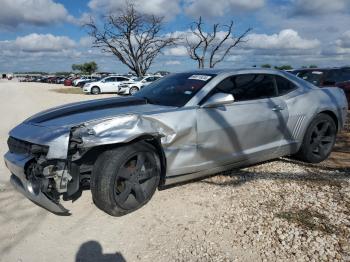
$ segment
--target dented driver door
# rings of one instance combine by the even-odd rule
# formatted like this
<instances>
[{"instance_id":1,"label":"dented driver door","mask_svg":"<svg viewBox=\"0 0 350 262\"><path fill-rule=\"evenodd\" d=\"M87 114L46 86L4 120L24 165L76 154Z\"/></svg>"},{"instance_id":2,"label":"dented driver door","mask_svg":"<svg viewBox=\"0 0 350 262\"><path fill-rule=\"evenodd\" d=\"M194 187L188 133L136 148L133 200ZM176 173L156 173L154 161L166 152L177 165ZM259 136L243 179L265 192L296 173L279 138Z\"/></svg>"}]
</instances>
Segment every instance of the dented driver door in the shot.
<instances>
[{"instance_id":1,"label":"dented driver door","mask_svg":"<svg viewBox=\"0 0 350 262\"><path fill-rule=\"evenodd\" d=\"M198 145L198 152L203 164L202 168L210 168L242 161L252 163L268 159L277 152L283 141L288 117L288 110L284 101L275 95L275 85L273 77L254 77L254 89L259 88L258 82L262 82L265 94L253 89L253 99L249 100L249 95L245 92L245 97L241 94L233 92L238 100L230 104L207 108L202 106L197 109ZM246 84L247 79L242 79L241 82ZM221 92L224 90L220 88L216 91ZM271 85L270 91L268 91L270 83ZM261 98L256 95L260 94Z\"/></svg>"}]
</instances>

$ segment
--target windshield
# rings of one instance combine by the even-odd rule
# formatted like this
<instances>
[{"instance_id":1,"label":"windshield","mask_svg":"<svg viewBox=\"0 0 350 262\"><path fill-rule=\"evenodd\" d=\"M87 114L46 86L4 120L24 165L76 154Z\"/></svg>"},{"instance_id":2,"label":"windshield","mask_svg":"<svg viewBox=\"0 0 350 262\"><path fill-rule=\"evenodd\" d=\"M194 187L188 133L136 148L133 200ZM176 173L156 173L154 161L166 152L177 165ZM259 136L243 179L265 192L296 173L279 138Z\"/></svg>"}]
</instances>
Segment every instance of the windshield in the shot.
<instances>
[{"instance_id":1,"label":"windshield","mask_svg":"<svg viewBox=\"0 0 350 262\"><path fill-rule=\"evenodd\" d=\"M156 81L149 85L145 87L135 94L135 96L140 97L147 99L149 103L170 106L182 107L205 85L216 75L212 74L204 74L182 73L178 73L176 74L172 74Z\"/></svg>"}]
</instances>

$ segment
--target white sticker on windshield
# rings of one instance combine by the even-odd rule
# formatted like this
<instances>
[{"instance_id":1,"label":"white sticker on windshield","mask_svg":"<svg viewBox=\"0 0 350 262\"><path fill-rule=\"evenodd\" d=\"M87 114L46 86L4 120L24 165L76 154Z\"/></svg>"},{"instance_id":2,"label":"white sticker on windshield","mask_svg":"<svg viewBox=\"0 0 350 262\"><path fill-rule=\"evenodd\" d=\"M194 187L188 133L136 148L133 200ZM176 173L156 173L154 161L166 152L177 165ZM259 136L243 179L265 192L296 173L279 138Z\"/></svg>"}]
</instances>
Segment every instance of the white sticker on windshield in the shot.
<instances>
[{"instance_id":1,"label":"white sticker on windshield","mask_svg":"<svg viewBox=\"0 0 350 262\"><path fill-rule=\"evenodd\" d=\"M191 91L185 91L184 94L189 95L193 94L192 93Z\"/></svg>"},{"instance_id":2,"label":"white sticker on windshield","mask_svg":"<svg viewBox=\"0 0 350 262\"><path fill-rule=\"evenodd\" d=\"M188 78L189 79L194 80L207 81L212 78L212 76L204 75L193 75Z\"/></svg>"},{"instance_id":3,"label":"white sticker on windshield","mask_svg":"<svg viewBox=\"0 0 350 262\"><path fill-rule=\"evenodd\" d=\"M318 75L323 74L323 72L317 71L312 71L312 74L320 74Z\"/></svg>"}]
</instances>

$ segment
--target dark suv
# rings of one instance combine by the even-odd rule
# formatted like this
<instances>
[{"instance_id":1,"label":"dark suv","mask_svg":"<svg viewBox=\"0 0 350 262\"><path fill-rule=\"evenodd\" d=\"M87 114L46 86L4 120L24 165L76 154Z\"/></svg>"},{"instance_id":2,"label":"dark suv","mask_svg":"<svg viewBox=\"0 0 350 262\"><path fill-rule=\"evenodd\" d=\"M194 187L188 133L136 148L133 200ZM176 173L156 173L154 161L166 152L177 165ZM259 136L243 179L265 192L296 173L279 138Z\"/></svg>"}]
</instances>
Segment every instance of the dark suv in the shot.
<instances>
[{"instance_id":1,"label":"dark suv","mask_svg":"<svg viewBox=\"0 0 350 262\"><path fill-rule=\"evenodd\" d=\"M350 67L345 67L341 68L318 68L298 69L289 72L317 86L322 87L329 87L336 86L344 90L349 104L350 102ZM349 107L350 110L350 104Z\"/></svg>"}]
</instances>

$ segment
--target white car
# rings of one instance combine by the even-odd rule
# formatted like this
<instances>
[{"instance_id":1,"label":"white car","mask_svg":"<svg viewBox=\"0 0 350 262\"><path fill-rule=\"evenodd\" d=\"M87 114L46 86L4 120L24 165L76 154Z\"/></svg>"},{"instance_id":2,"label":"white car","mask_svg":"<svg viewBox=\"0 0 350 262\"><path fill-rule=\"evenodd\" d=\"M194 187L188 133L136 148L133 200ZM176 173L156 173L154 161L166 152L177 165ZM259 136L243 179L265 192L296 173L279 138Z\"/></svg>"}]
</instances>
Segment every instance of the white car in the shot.
<instances>
[{"instance_id":1,"label":"white car","mask_svg":"<svg viewBox=\"0 0 350 262\"><path fill-rule=\"evenodd\" d=\"M95 76L91 76L85 77L85 76L74 80L73 82L73 86L79 86L83 85L85 81L93 81L99 79L99 78Z\"/></svg>"},{"instance_id":2,"label":"white car","mask_svg":"<svg viewBox=\"0 0 350 262\"><path fill-rule=\"evenodd\" d=\"M127 82L131 82L132 81L130 78L122 76L109 76L98 81L85 84L83 88L84 93L96 94L103 93L117 93L119 89L120 84Z\"/></svg>"},{"instance_id":3,"label":"white car","mask_svg":"<svg viewBox=\"0 0 350 262\"><path fill-rule=\"evenodd\" d=\"M83 77L78 78L74 80L73 80L72 84L73 86L77 86L79 82L85 80L89 78L85 76L81 76Z\"/></svg>"},{"instance_id":4,"label":"white car","mask_svg":"<svg viewBox=\"0 0 350 262\"><path fill-rule=\"evenodd\" d=\"M161 76L143 76L145 77L140 77L133 80L134 81L124 83L119 86L119 89L118 94L127 94L132 95L139 91L142 87L148 85L157 80L161 78Z\"/></svg>"}]
</instances>

